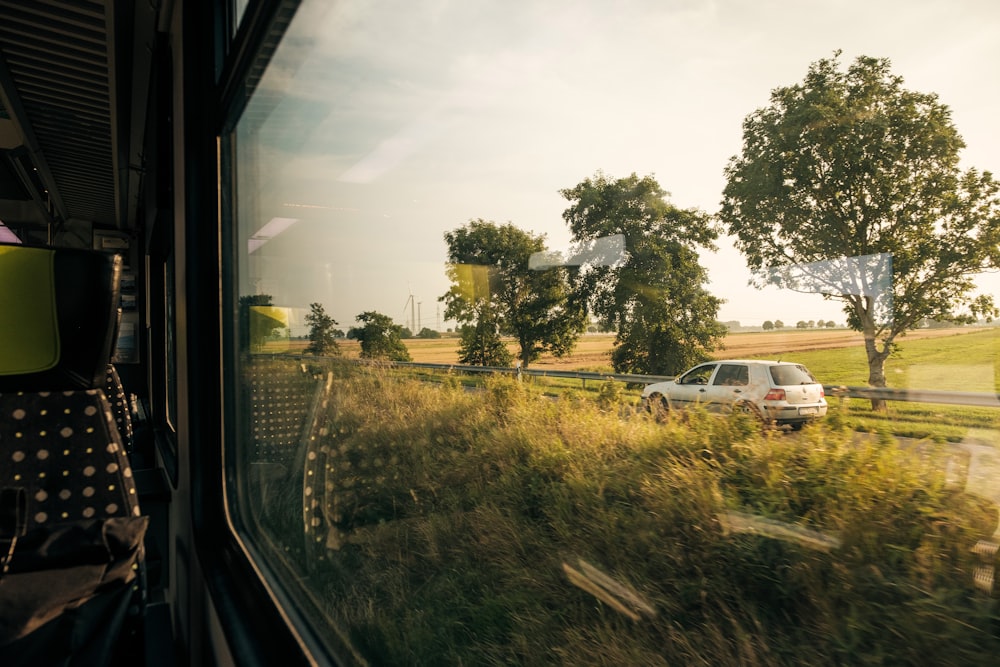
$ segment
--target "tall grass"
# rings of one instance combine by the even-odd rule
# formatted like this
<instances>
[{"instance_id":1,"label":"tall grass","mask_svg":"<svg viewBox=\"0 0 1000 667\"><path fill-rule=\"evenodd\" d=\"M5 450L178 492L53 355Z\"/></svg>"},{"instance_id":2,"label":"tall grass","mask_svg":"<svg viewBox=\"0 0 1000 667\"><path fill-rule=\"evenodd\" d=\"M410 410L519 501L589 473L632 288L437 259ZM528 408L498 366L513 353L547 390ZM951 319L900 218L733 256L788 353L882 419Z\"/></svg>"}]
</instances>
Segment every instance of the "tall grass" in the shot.
<instances>
[{"instance_id":1,"label":"tall grass","mask_svg":"<svg viewBox=\"0 0 1000 667\"><path fill-rule=\"evenodd\" d=\"M1000 394L1000 328L991 328L951 336L908 341L905 336L900 338L898 348L887 361L885 369L888 383L890 387L990 393ZM1000 412L997 408L899 402L890 402L886 413L872 413L869 401L854 399L844 402L845 418L853 429L871 432L886 431L900 437L930 439L942 442L961 442L971 430L996 429L1000 421ZM863 347L796 352L788 359L803 363L824 384L862 386L867 385L867 363Z\"/></svg>"},{"instance_id":2,"label":"tall grass","mask_svg":"<svg viewBox=\"0 0 1000 667\"><path fill-rule=\"evenodd\" d=\"M337 534L328 543L339 547L301 566L312 573L305 584L372 663L391 665L839 665L843 664L986 665L1000 650L998 603L973 590L971 545L992 531L997 511L945 483L946 447L928 445L918 451L898 448L890 438L861 440L835 420L792 439L762 430L746 416L722 419L695 412L661 423L645 417L621 418L621 396L607 389L599 402L568 393L554 400L510 379L490 378L483 391L470 391L453 381L434 386L362 369L337 383L335 400L320 442L329 456L322 502ZM783 532L737 529L725 518L736 514L759 526L779 525ZM827 540L825 549L795 535L816 534ZM287 530L294 519L274 520L274 530Z\"/></svg>"}]
</instances>

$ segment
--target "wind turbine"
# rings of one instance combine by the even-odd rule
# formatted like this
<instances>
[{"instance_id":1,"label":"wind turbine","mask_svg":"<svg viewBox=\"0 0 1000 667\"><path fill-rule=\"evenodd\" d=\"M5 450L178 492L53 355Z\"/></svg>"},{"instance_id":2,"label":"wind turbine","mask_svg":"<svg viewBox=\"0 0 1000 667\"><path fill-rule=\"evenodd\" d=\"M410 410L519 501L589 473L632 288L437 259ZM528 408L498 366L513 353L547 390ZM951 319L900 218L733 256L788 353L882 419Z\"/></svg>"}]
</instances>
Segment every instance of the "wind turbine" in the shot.
<instances>
[{"instance_id":1,"label":"wind turbine","mask_svg":"<svg viewBox=\"0 0 1000 667\"><path fill-rule=\"evenodd\" d=\"M410 326L411 332L415 332L415 325L416 327L414 310L415 306L414 297L411 290L404 306L404 318L405 316L406 307L409 306L410 308Z\"/></svg>"}]
</instances>

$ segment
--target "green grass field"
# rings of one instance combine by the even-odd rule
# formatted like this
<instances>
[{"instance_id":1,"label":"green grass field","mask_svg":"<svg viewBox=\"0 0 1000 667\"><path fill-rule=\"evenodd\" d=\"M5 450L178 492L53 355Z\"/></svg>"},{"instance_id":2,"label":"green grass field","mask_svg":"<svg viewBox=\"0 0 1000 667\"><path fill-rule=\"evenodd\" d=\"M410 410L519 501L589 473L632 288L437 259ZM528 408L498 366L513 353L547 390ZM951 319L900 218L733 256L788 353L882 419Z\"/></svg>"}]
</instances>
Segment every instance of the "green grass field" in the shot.
<instances>
[{"instance_id":1,"label":"green grass field","mask_svg":"<svg viewBox=\"0 0 1000 667\"><path fill-rule=\"evenodd\" d=\"M1000 328L991 328L947 337L916 340L901 338L897 349L890 357L885 366L888 385L895 388L927 389L1000 394ZM868 400L852 399L841 402L831 398L831 406L842 411L841 417L853 428L864 431L883 431L899 436L957 442L964 440L970 431L996 430L996 443L1000 446L1000 398L996 407L971 407L952 405L902 402L890 402L886 413L872 413ZM796 352L787 359L805 364L824 385L867 386L867 362L863 347Z\"/></svg>"},{"instance_id":2,"label":"green grass field","mask_svg":"<svg viewBox=\"0 0 1000 667\"><path fill-rule=\"evenodd\" d=\"M625 419L613 391L593 401L576 392L544 400L538 387L501 377L488 378L482 391L467 392L454 376L432 386L383 369L334 363L334 396L310 453L325 457L320 479L310 479L309 503L321 507L332 531L320 552L303 551L301 527L303 491L295 482L280 486L283 497L266 504L261 519L276 538L276 552L296 562L310 595L375 664L391 665L951 665L987 665L1000 653L1000 602L973 587L974 544L995 529L996 508L964 492L947 474L952 448L932 443L904 449L888 438L860 438L837 419L790 437L762 430L747 416L718 419L697 411L663 422L635 413Z\"/></svg>"},{"instance_id":3,"label":"green grass field","mask_svg":"<svg viewBox=\"0 0 1000 667\"><path fill-rule=\"evenodd\" d=\"M898 339L898 348L887 360L885 370L889 386L901 388L919 388L975 392L1000 393L1000 328L988 328L950 336L917 340ZM867 386L867 363L864 347L848 347L832 350L801 351L787 354L787 360L794 360L807 366L823 384L855 386ZM771 358L775 355L754 355L754 358Z\"/></svg>"}]
</instances>

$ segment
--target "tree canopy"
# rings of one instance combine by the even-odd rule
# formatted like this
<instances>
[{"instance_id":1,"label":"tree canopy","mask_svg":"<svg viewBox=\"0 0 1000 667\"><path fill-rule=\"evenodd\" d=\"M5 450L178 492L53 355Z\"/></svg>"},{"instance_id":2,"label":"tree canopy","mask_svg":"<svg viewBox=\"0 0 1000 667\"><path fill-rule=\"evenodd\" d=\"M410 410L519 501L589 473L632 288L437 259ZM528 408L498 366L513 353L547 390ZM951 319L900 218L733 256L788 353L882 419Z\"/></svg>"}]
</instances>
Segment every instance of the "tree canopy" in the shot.
<instances>
[{"instance_id":1,"label":"tree canopy","mask_svg":"<svg viewBox=\"0 0 1000 667\"><path fill-rule=\"evenodd\" d=\"M504 343L499 333L496 321L488 311L483 311L474 323L462 325L460 331L459 363L491 367L510 367L513 363L513 356Z\"/></svg>"},{"instance_id":2,"label":"tree canopy","mask_svg":"<svg viewBox=\"0 0 1000 667\"><path fill-rule=\"evenodd\" d=\"M699 263L698 248L712 248L717 235L708 215L695 209L682 210L667 202L667 194L652 176L631 175L614 181L601 172L560 193L571 203L563 214L576 242L580 244L578 286L581 293L588 295L590 306L606 328L617 332L611 360L617 373L675 374L708 357L707 353L719 347L727 329L716 320L721 301L706 290L707 272ZM603 251L589 256L587 249L616 236L624 242L617 258Z\"/></svg>"},{"instance_id":3,"label":"tree canopy","mask_svg":"<svg viewBox=\"0 0 1000 667\"><path fill-rule=\"evenodd\" d=\"M322 356L340 355L340 349L332 330L337 322L327 315L321 303L310 303L310 311L305 317L305 321L310 328L309 335L309 343L304 352Z\"/></svg>"},{"instance_id":4,"label":"tree canopy","mask_svg":"<svg viewBox=\"0 0 1000 667\"><path fill-rule=\"evenodd\" d=\"M403 327L394 323L389 316L373 311L366 311L356 317L357 321L362 323L362 327L354 327L349 330L347 336L360 342L360 357L370 359L379 359L393 361L411 361L411 357L405 345L401 340Z\"/></svg>"},{"instance_id":5,"label":"tree canopy","mask_svg":"<svg viewBox=\"0 0 1000 667\"><path fill-rule=\"evenodd\" d=\"M860 56L844 70L837 54L811 64L802 83L772 90L769 105L750 114L744 121L742 153L729 160L720 215L753 273L756 286L769 284L843 300L849 326L864 333L871 385L885 386L884 364L896 337L926 318L961 319L997 313L990 298L973 296L975 273L1000 266L1000 210L997 183L989 172L959 169L959 152L965 146L953 123L950 110L933 94L906 90L902 77L891 74L889 60Z\"/></svg>"},{"instance_id":6,"label":"tree canopy","mask_svg":"<svg viewBox=\"0 0 1000 667\"><path fill-rule=\"evenodd\" d=\"M446 304L445 317L462 323L463 349L468 342L467 359L479 359L483 350L492 349L491 359L504 358L496 344L499 334L513 336L519 345L519 360L525 368L547 351L557 357L570 353L585 325L585 310L581 301L573 297L568 280L568 269L558 266L540 266L531 259L545 252L544 236L535 235L514 226L476 219L461 227L446 233L444 237L448 247L448 276L452 283L448 292L439 299Z\"/></svg>"}]
</instances>

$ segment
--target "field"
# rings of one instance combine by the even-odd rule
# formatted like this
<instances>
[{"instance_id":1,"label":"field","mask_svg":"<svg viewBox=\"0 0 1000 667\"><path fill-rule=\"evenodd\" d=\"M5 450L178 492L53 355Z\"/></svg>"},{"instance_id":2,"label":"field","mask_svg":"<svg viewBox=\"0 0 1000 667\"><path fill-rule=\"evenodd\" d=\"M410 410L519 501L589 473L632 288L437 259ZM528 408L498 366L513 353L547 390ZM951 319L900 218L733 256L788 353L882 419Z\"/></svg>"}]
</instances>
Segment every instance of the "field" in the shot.
<instances>
[{"instance_id":1,"label":"field","mask_svg":"<svg viewBox=\"0 0 1000 667\"><path fill-rule=\"evenodd\" d=\"M988 328L956 328L915 330L897 339L898 347L886 363L885 368L889 387L985 393L1000 393L1000 327ZM729 334L725 341L725 348L714 353L716 358L766 358L792 360L805 364L824 385L863 386L867 385L867 364L862 334L844 329L831 330L791 330ZM988 433L990 442L996 442L997 408L893 402L885 413L872 413L868 400L852 399L840 404L840 416L850 428L862 431L887 432L895 436L949 442L965 442L971 432ZM570 358L558 359L547 356L532 364L530 368L572 371L611 372L609 353L614 339L613 335L584 335ZM459 342L457 336L438 339L409 339L404 342L415 362L457 364ZM601 391L600 383L554 378L536 378L535 382L552 395L581 390L586 394ZM356 358L360 349L356 341L340 340L341 350L347 358ZM616 390L626 399L638 403L638 391L624 390L619 386ZM510 342L511 351L516 353L516 345ZM301 340L292 344L305 345Z\"/></svg>"},{"instance_id":2,"label":"field","mask_svg":"<svg viewBox=\"0 0 1000 667\"><path fill-rule=\"evenodd\" d=\"M790 437L762 430L745 415L721 420L696 411L684 419L623 418L615 405L568 395L545 401L538 387L503 377L487 377L482 391L467 392L453 375L433 389L392 369L329 362L337 381L335 404L309 446L314 476L306 494L291 481L261 511L283 557L298 559L314 602L377 664L398 665L762 665L989 665L1000 650L997 601L975 588L971 572L979 565L973 546L996 527L996 508L956 487L947 473L951 450L927 443L918 449L887 446L885 438L859 438L841 422L829 421ZM302 499L307 495L327 530L304 545L301 533Z\"/></svg>"},{"instance_id":3,"label":"field","mask_svg":"<svg viewBox=\"0 0 1000 667\"><path fill-rule=\"evenodd\" d=\"M725 347L714 354L715 358L758 358L762 356L778 357L792 353L855 347L863 349L863 338L860 333L844 329L830 330L792 330L765 332L731 333L725 340ZM589 334L582 337L570 357L559 359L546 354L531 366L569 370L610 368L610 354L614 339L614 334ZM406 339L404 343L415 362L449 364L458 362L459 339L455 337L443 337L439 339ZM917 329L898 340L902 343L937 338L959 336L983 331L971 328ZM359 347L356 341L342 339L338 343L347 358L358 356ZM517 345L512 340L507 344L513 355L517 352ZM292 341L294 347L305 347L305 342Z\"/></svg>"},{"instance_id":4,"label":"field","mask_svg":"<svg viewBox=\"0 0 1000 667\"><path fill-rule=\"evenodd\" d=\"M743 415L721 420L698 410L657 420L634 408L637 392L622 383L537 378L525 383L501 376L474 376L482 390L468 391L461 375L433 371L433 386L421 369L346 364L329 359L336 381L335 402L309 446L308 490L291 481L261 510L281 556L297 560L317 605L378 664L819 665L990 665L1000 647L998 600L984 593L979 573L996 576L992 560L985 571L975 549L998 535L991 444L996 444L997 409L893 403L886 414L873 414L865 401L834 402L828 418L791 436L765 428ZM989 392L1000 379L1000 329L921 330L905 337L887 367L893 386L935 385ZM824 383L864 384L864 352L859 335L841 330L734 334L719 357L788 356L807 364ZM611 336L586 336L577 354L560 368L606 368ZM457 340L405 341L416 361L454 363ZM323 531L301 540L302 499L307 496ZM356 343L341 343L347 357L357 356ZM268 360L298 372L298 361ZM562 392L550 381L575 384Z\"/></svg>"}]
</instances>

